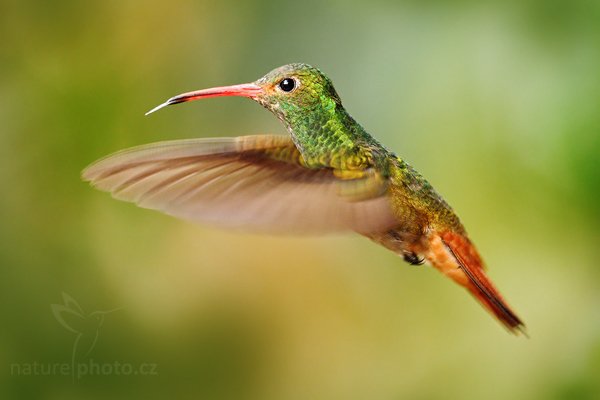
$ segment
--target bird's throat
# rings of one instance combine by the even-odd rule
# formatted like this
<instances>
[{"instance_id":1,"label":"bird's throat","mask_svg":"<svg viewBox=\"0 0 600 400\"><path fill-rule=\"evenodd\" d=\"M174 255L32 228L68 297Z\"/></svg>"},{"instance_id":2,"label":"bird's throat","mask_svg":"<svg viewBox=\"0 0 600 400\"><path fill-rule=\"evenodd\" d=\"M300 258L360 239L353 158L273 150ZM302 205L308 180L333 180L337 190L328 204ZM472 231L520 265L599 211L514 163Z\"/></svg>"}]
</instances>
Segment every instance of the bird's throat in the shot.
<instances>
[{"instance_id":1,"label":"bird's throat","mask_svg":"<svg viewBox=\"0 0 600 400\"><path fill-rule=\"evenodd\" d=\"M341 105L333 103L309 112L288 112L281 118L286 126L308 167L319 167L326 166L338 169L343 169L347 166L349 159L357 157L362 158L362 154L368 146L376 144L375 140L351 117Z\"/></svg>"}]
</instances>

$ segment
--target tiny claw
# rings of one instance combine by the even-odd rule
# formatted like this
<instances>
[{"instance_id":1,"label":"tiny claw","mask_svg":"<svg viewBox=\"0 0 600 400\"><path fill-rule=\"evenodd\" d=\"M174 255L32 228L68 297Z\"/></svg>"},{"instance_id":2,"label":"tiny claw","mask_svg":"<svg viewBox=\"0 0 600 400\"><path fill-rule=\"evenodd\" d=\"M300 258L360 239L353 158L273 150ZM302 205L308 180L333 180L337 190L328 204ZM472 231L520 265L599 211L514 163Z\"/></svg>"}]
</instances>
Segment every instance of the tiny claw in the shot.
<instances>
[{"instance_id":1,"label":"tiny claw","mask_svg":"<svg viewBox=\"0 0 600 400\"><path fill-rule=\"evenodd\" d=\"M408 253L404 253L403 257L406 262L412 265L419 266L417 265L422 265L424 262L424 258L419 257L416 253L412 252L406 252Z\"/></svg>"}]
</instances>

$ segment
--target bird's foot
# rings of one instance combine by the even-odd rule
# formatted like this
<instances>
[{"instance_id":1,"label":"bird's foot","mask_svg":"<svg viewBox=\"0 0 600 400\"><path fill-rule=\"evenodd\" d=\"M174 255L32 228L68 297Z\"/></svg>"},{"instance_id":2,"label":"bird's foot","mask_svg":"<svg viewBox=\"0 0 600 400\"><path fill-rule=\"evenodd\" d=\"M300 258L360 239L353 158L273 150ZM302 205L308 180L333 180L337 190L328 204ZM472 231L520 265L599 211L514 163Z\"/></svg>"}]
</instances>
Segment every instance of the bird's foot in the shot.
<instances>
[{"instance_id":1,"label":"bird's foot","mask_svg":"<svg viewBox=\"0 0 600 400\"><path fill-rule=\"evenodd\" d=\"M415 266L424 264L424 258L420 258L416 253L412 252L405 252L403 255L404 260L408 263Z\"/></svg>"}]
</instances>

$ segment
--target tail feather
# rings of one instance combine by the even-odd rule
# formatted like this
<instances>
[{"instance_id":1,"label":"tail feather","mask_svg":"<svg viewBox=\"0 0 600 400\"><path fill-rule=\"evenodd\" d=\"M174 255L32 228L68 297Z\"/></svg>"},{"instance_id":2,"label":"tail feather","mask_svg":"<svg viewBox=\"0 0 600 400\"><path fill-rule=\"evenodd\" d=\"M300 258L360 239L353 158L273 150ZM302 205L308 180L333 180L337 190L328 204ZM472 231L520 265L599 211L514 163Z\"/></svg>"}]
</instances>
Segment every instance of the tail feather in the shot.
<instances>
[{"instance_id":1,"label":"tail feather","mask_svg":"<svg viewBox=\"0 0 600 400\"><path fill-rule=\"evenodd\" d=\"M484 271L484 265L477 251L468 238L454 232L448 231L432 236L430 247L429 261L439 270L469 290L473 296L513 333L521 332L526 335L523 322L511 309L487 276Z\"/></svg>"}]
</instances>

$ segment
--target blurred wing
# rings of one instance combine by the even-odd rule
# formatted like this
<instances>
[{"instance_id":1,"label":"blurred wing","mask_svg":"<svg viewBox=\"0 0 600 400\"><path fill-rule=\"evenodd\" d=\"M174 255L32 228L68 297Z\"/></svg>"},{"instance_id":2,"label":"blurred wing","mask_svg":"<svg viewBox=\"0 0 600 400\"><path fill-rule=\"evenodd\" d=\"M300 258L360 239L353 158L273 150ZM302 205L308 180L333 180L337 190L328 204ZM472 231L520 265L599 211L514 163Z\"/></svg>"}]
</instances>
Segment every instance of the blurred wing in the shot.
<instances>
[{"instance_id":1,"label":"blurred wing","mask_svg":"<svg viewBox=\"0 0 600 400\"><path fill-rule=\"evenodd\" d=\"M372 171L360 179L342 180L329 168L310 169L302 166L300 154L288 136L261 135L232 138L198 139L162 142L128 149L109 156L96 162L83 171L82 178L99 189L110 192L117 199L133 202L144 208L156 209L180 218L225 227L272 233L320 233L350 230L366 233L391 228L395 223L385 191L388 183Z\"/></svg>"}]
</instances>

